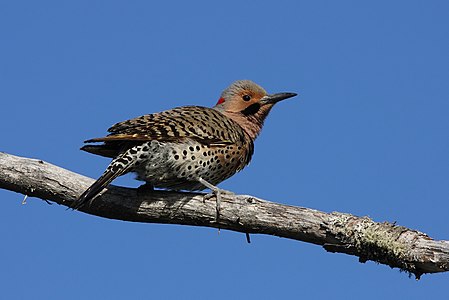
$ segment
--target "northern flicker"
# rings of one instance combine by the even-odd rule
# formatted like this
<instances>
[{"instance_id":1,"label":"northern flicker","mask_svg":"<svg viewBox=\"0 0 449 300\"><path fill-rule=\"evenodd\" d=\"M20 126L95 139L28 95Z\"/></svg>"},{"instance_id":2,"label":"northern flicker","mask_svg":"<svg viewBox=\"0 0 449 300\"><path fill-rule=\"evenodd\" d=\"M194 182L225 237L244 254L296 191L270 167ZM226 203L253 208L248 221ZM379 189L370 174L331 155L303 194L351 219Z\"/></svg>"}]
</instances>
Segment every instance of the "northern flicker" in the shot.
<instances>
[{"instance_id":1,"label":"northern flicker","mask_svg":"<svg viewBox=\"0 0 449 300\"><path fill-rule=\"evenodd\" d=\"M250 162L254 147L254 141L260 132L265 119L273 106L280 101L297 95L293 93L279 93L270 95L260 86L250 80L240 80L233 83L223 91L216 105L212 108L196 106L185 106L139 117L115 124L108 130L110 134L104 137L87 140L85 143L103 143L98 145L85 145L80 149L94 154L112 158L111 162L101 177L90 187L86 190L71 207L77 209L93 199L109 184L117 177L129 172L136 172L138 180L144 181L151 187L173 190L201 190L208 188L215 192L220 191L216 185L241 170ZM219 199L217 194L217 207Z\"/></svg>"}]
</instances>

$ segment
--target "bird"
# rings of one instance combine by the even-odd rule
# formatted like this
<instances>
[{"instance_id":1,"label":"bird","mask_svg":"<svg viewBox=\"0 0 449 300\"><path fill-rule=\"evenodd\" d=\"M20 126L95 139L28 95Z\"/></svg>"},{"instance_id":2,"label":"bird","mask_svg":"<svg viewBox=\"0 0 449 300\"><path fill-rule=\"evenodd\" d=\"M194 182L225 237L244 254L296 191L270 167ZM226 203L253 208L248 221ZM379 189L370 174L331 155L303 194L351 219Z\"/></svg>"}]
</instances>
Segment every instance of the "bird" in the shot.
<instances>
[{"instance_id":1,"label":"bird","mask_svg":"<svg viewBox=\"0 0 449 300\"><path fill-rule=\"evenodd\" d=\"M219 213L219 205L221 190L216 185L243 169L251 160L254 150L254 142L263 127L264 121L275 104L283 100L296 96L296 93L282 93L268 94L262 87L250 80L237 80L223 91L216 104L213 108L198 106L182 106L157 113L149 114L118 123L108 129L109 134L103 137L86 140L81 150L97 155L112 158L112 160L102 175L72 203L71 208L76 210L93 201L115 178L130 172L137 173L136 179L146 182L143 186L150 189L157 188L178 191L199 191L208 188L217 195L217 217Z\"/></svg>"}]
</instances>

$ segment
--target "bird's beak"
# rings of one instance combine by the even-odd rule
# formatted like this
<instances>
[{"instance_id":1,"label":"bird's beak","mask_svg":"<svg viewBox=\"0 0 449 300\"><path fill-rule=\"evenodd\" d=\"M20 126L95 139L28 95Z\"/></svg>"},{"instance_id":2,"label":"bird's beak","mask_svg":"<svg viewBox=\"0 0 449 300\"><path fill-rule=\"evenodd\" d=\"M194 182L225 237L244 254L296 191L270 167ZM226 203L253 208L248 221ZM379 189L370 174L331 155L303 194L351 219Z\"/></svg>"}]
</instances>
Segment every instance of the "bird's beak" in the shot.
<instances>
[{"instance_id":1,"label":"bird's beak","mask_svg":"<svg viewBox=\"0 0 449 300\"><path fill-rule=\"evenodd\" d=\"M278 102L292 97L297 96L297 94L295 93L277 93L275 94L267 95L260 99L259 103L262 105L269 104L274 104Z\"/></svg>"}]
</instances>

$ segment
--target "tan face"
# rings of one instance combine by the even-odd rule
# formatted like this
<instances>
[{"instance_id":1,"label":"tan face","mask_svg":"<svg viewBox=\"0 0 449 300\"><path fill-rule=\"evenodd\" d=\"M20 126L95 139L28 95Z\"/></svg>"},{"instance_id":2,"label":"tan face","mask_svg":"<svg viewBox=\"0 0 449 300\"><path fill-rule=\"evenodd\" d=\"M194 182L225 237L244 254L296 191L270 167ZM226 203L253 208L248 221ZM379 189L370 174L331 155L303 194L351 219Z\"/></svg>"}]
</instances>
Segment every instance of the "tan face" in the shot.
<instances>
[{"instance_id":1,"label":"tan face","mask_svg":"<svg viewBox=\"0 0 449 300\"><path fill-rule=\"evenodd\" d=\"M220 98L214 108L238 124L247 132L251 139L255 139L259 133L263 125L265 119L274 105L280 101L296 96L296 93L279 93L268 95L263 88L251 81L247 80L239 80L231 84L228 88L223 91Z\"/></svg>"},{"instance_id":2,"label":"tan face","mask_svg":"<svg viewBox=\"0 0 449 300\"><path fill-rule=\"evenodd\" d=\"M253 104L258 103L260 99L266 95L266 93L263 93L251 90L242 90L237 94L233 95L227 99L223 99L225 100L224 105L225 110L231 112L237 112L244 111L245 109Z\"/></svg>"},{"instance_id":3,"label":"tan face","mask_svg":"<svg viewBox=\"0 0 449 300\"><path fill-rule=\"evenodd\" d=\"M267 95L266 91L262 88L253 82L246 80L236 81L223 92L216 106L228 112L239 112L243 111L250 106L259 102L261 98Z\"/></svg>"}]
</instances>

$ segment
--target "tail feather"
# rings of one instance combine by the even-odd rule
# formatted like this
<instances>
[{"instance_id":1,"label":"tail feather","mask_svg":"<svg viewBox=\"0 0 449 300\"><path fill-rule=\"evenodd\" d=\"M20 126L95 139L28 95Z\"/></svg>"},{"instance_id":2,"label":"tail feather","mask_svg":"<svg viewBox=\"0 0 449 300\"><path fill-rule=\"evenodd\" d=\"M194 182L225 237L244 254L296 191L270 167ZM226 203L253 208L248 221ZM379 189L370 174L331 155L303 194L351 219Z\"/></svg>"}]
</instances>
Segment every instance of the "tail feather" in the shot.
<instances>
[{"instance_id":1,"label":"tail feather","mask_svg":"<svg viewBox=\"0 0 449 300\"><path fill-rule=\"evenodd\" d=\"M76 210L83 206L94 198L106 187L116 178L120 175L119 174L111 172L112 171L107 170L100 178L85 191L83 193L71 206L72 210Z\"/></svg>"},{"instance_id":2,"label":"tail feather","mask_svg":"<svg viewBox=\"0 0 449 300\"><path fill-rule=\"evenodd\" d=\"M94 154L106 157L114 158L115 157L120 154L120 148L111 146L104 144L102 145L86 145L81 148L81 150Z\"/></svg>"},{"instance_id":3,"label":"tail feather","mask_svg":"<svg viewBox=\"0 0 449 300\"><path fill-rule=\"evenodd\" d=\"M126 152L112 161L106 170L101 177L96 180L87 190L82 193L80 197L76 201L72 203L71 208L75 210L79 209L87 203L91 201L106 187L116 178L128 172L133 164L130 160L124 160L123 156Z\"/></svg>"}]
</instances>

